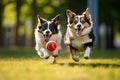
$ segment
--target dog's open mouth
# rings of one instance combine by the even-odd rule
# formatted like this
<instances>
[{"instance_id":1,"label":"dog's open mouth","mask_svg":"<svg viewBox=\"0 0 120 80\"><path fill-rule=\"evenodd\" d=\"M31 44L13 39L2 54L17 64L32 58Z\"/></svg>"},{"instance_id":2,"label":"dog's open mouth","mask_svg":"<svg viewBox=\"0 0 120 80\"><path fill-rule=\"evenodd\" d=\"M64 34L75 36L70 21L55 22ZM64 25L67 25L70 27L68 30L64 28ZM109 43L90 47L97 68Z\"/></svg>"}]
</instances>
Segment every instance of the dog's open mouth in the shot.
<instances>
[{"instance_id":1,"label":"dog's open mouth","mask_svg":"<svg viewBox=\"0 0 120 80\"><path fill-rule=\"evenodd\" d=\"M44 35L44 38L45 42L48 42L51 36L52 35Z\"/></svg>"},{"instance_id":2,"label":"dog's open mouth","mask_svg":"<svg viewBox=\"0 0 120 80\"><path fill-rule=\"evenodd\" d=\"M79 36L82 34L83 29L77 29L76 31L76 35Z\"/></svg>"}]
</instances>

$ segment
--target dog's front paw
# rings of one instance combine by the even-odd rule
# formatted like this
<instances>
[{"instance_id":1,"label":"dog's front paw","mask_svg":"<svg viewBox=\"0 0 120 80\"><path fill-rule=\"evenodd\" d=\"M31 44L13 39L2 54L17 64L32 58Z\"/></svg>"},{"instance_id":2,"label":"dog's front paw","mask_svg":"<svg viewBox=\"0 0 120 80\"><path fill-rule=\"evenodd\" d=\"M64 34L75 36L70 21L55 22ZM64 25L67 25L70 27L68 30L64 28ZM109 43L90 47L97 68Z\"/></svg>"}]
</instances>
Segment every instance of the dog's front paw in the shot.
<instances>
[{"instance_id":1,"label":"dog's front paw","mask_svg":"<svg viewBox=\"0 0 120 80\"><path fill-rule=\"evenodd\" d=\"M87 47L85 51L84 57L85 59L89 59L90 55L91 48L89 47Z\"/></svg>"},{"instance_id":2,"label":"dog's front paw","mask_svg":"<svg viewBox=\"0 0 120 80\"><path fill-rule=\"evenodd\" d=\"M38 51L37 52L41 59L42 57L43 59L44 55L42 52Z\"/></svg>"},{"instance_id":3,"label":"dog's front paw","mask_svg":"<svg viewBox=\"0 0 120 80\"><path fill-rule=\"evenodd\" d=\"M84 56L84 59L89 59L89 57L88 56Z\"/></svg>"},{"instance_id":4,"label":"dog's front paw","mask_svg":"<svg viewBox=\"0 0 120 80\"><path fill-rule=\"evenodd\" d=\"M53 54L52 56L54 57L58 57L58 52L57 54Z\"/></svg>"},{"instance_id":5,"label":"dog's front paw","mask_svg":"<svg viewBox=\"0 0 120 80\"><path fill-rule=\"evenodd\" d=\"M73 57L72 55L72 59L76 62L79 62L79 57L74 55Z\"/></svg>"},{"instance_id":6,"label":"dog's front paw","mask_svg":"<svg viewBox=\"0 0 120 80\"><path fill-rule=\"evenodd\" d=\"M45 56L42 56L46 59L48 59L50 55L49 54L46 50L47 49L41 48L40 50L43 54Z\"/></svg>"},{"instance_id":7,"label":"dog's front paw","mask_svg":"<svg viewBox=\"0 0 120 80\"><path fill-rule=\"evenodd\" d=\"M47 59L50 57L48 53L46 53L48 52L44 53L44 58Z\"/></svg>"},{"instance_id":8,"label":"dog's front paw","mask_svg":"<svg viewBox=\"0 0 120 80\"><path fill-rule=\"evenodd\" d=\"M71 44L70 43L70 40L68 39L67 39L63 42L67 45Z\"/></svg>"},{"instance_id":9,"label":"dog's front paw","mask_svg":"<svg viewBox=\"0 0 120 80\"><path fill-rule=\"evenodd\" d=\"M53 53L52 57L53 56L54 57L58 57L58 50L56 49Z\"/></svg>"}]
</instances>

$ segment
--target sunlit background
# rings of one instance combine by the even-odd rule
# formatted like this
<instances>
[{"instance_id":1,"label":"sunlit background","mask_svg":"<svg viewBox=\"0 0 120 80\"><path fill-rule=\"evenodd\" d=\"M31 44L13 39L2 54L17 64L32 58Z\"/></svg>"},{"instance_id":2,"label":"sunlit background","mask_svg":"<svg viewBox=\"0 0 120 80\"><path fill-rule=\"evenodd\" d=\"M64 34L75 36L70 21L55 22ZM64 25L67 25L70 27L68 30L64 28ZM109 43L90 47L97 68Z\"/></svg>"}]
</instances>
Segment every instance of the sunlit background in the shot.
<instances>
[{"instance_id":1,"label":"sunlit background","mask_svg":"<svg viewBox=\"0 0 120 80\"><path fill-rule=\"evenodd\" d=\"M0 80L120 80L120 7L120 0L0 0ZM67 25L67 21L66 10L69 9L76 13L77 14L81 14L85 11L87 7L89 7L92 18L94 24L93 26L95 37L96 37L95 42L95 47L90 56L90 59L86 60L83 58L83 54L77 54L80 58L80 62L74 62L70 56L70 54L68 50L67 51L64 44L62 40L62 44L63 48L57 59L57 64L51 64L50 62L50 58L46 60L41 58L37 55L37 53L34 48L35 46L34 34L34 30L36 27L38 21L37 20L37 16L39 13L40 17L42 17L48 20L50 20L57 15L60 14L60 19L61 31L64 37Z\"/></svg>"},{"instance_id":2,"label":"sunlit background","mask_svg":"<svg viewBox=\"0 0 120 80\"><path fill-rule=\"evenodd\" d=\"M119 14L120 14L119 6L120 0L0 0L0 47L2 47L11 48L16 46L19 47L33 47L35 46L34 35L34 30L37 24L37 14L41 15L40 16L49 20L54 17L58 14L60 14L60 20L61 30L64 37L64 35L67 23L66 10L66 9L70 9L76 13L78 14L82 14L82 12L88 7L90 8L93 20L96 25L94 26L95 30L94 30L96 37L97 43L94 45L96 45L96 49L110 49L119 50L120 48L120 18ZM95 5L97 6L90 7L92 6L89 4ZM62 44L63 46L65 45L63 44Z\"/></svg>"}]
</instances>

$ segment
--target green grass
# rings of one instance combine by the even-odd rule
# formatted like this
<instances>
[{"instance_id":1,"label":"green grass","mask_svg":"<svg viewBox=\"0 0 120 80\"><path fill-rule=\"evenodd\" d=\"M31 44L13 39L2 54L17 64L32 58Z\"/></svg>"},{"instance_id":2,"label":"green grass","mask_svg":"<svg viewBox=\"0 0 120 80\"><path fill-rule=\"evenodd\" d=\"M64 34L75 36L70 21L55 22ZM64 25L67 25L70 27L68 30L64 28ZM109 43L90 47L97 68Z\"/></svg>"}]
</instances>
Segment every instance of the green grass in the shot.
<instances>
[{"instance_id":1,"label":"green grass","mask_svg":"<svg viewBox=\"0 0 120 80\"><path fill-rule=\"evenodd\" d=\"M57 60L57 64L53 64L49 62L49 60L40 59L37 55L36 51L33 49L25 49L21 48L17 49L9 49L3 48L5 49L0 49L0 80L120 80L120 52L118 51L98 51L94 51L91 55L91 59L87 60L83 59L83 54L79 54L80 58L80 62L74 62L69 56L69 52L64 50L60 55Z\"/></svg>"}]
</instances>

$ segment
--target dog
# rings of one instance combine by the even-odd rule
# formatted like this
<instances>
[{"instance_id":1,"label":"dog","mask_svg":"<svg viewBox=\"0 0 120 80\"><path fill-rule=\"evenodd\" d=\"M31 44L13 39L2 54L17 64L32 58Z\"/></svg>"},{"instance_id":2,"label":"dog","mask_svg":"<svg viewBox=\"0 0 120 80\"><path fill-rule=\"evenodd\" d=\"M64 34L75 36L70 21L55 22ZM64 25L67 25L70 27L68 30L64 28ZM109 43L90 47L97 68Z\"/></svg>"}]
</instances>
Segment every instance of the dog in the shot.
<instances>
[{"instance_id":1,"label":"dog","mask_svg":"<svg viewBox=\"0 0 120 80\"><path fill-rule=\"evenodd\" d=\"M34 36L35 34L35 44L36 42L35 48L39 56L45 59L48 59L51 55L53 59L52 60L53 63L56 63L56 57L58 57L58 55L62 48L61 45L62 34L61 34L59 22L60 15L58 15L49 21L43 18L38 15L37 18L38 16L38 23L36 28L35 29ZM57 48L52 52L48 50L47 50L45 46L48 41L51 41L49 40L55 41L57 44Z\"/></svg>"},{"instance_id":2,"label":"dog","mask_svg":"<svg viewBox=\"0 0 120 80\"><path fill-rule=\"evenodd\" d=\"M72 11L68 9L66 11L67 19L68 23L66 31L64 38L64 41L65 45L69 47L71 55L73 60L77 62L79 61L79 57L77 56L76 55L76 51L81 52L85 53L84 54L84 57L85 59L89 59L90 55L90 53L93 49L93 46L95 38L93 32L93 27L92 29L93 25L93 22L91 17L89 8L87 8L85 12L82 13L82 15L78 15Z\"/></svg>"}]
</instances>

